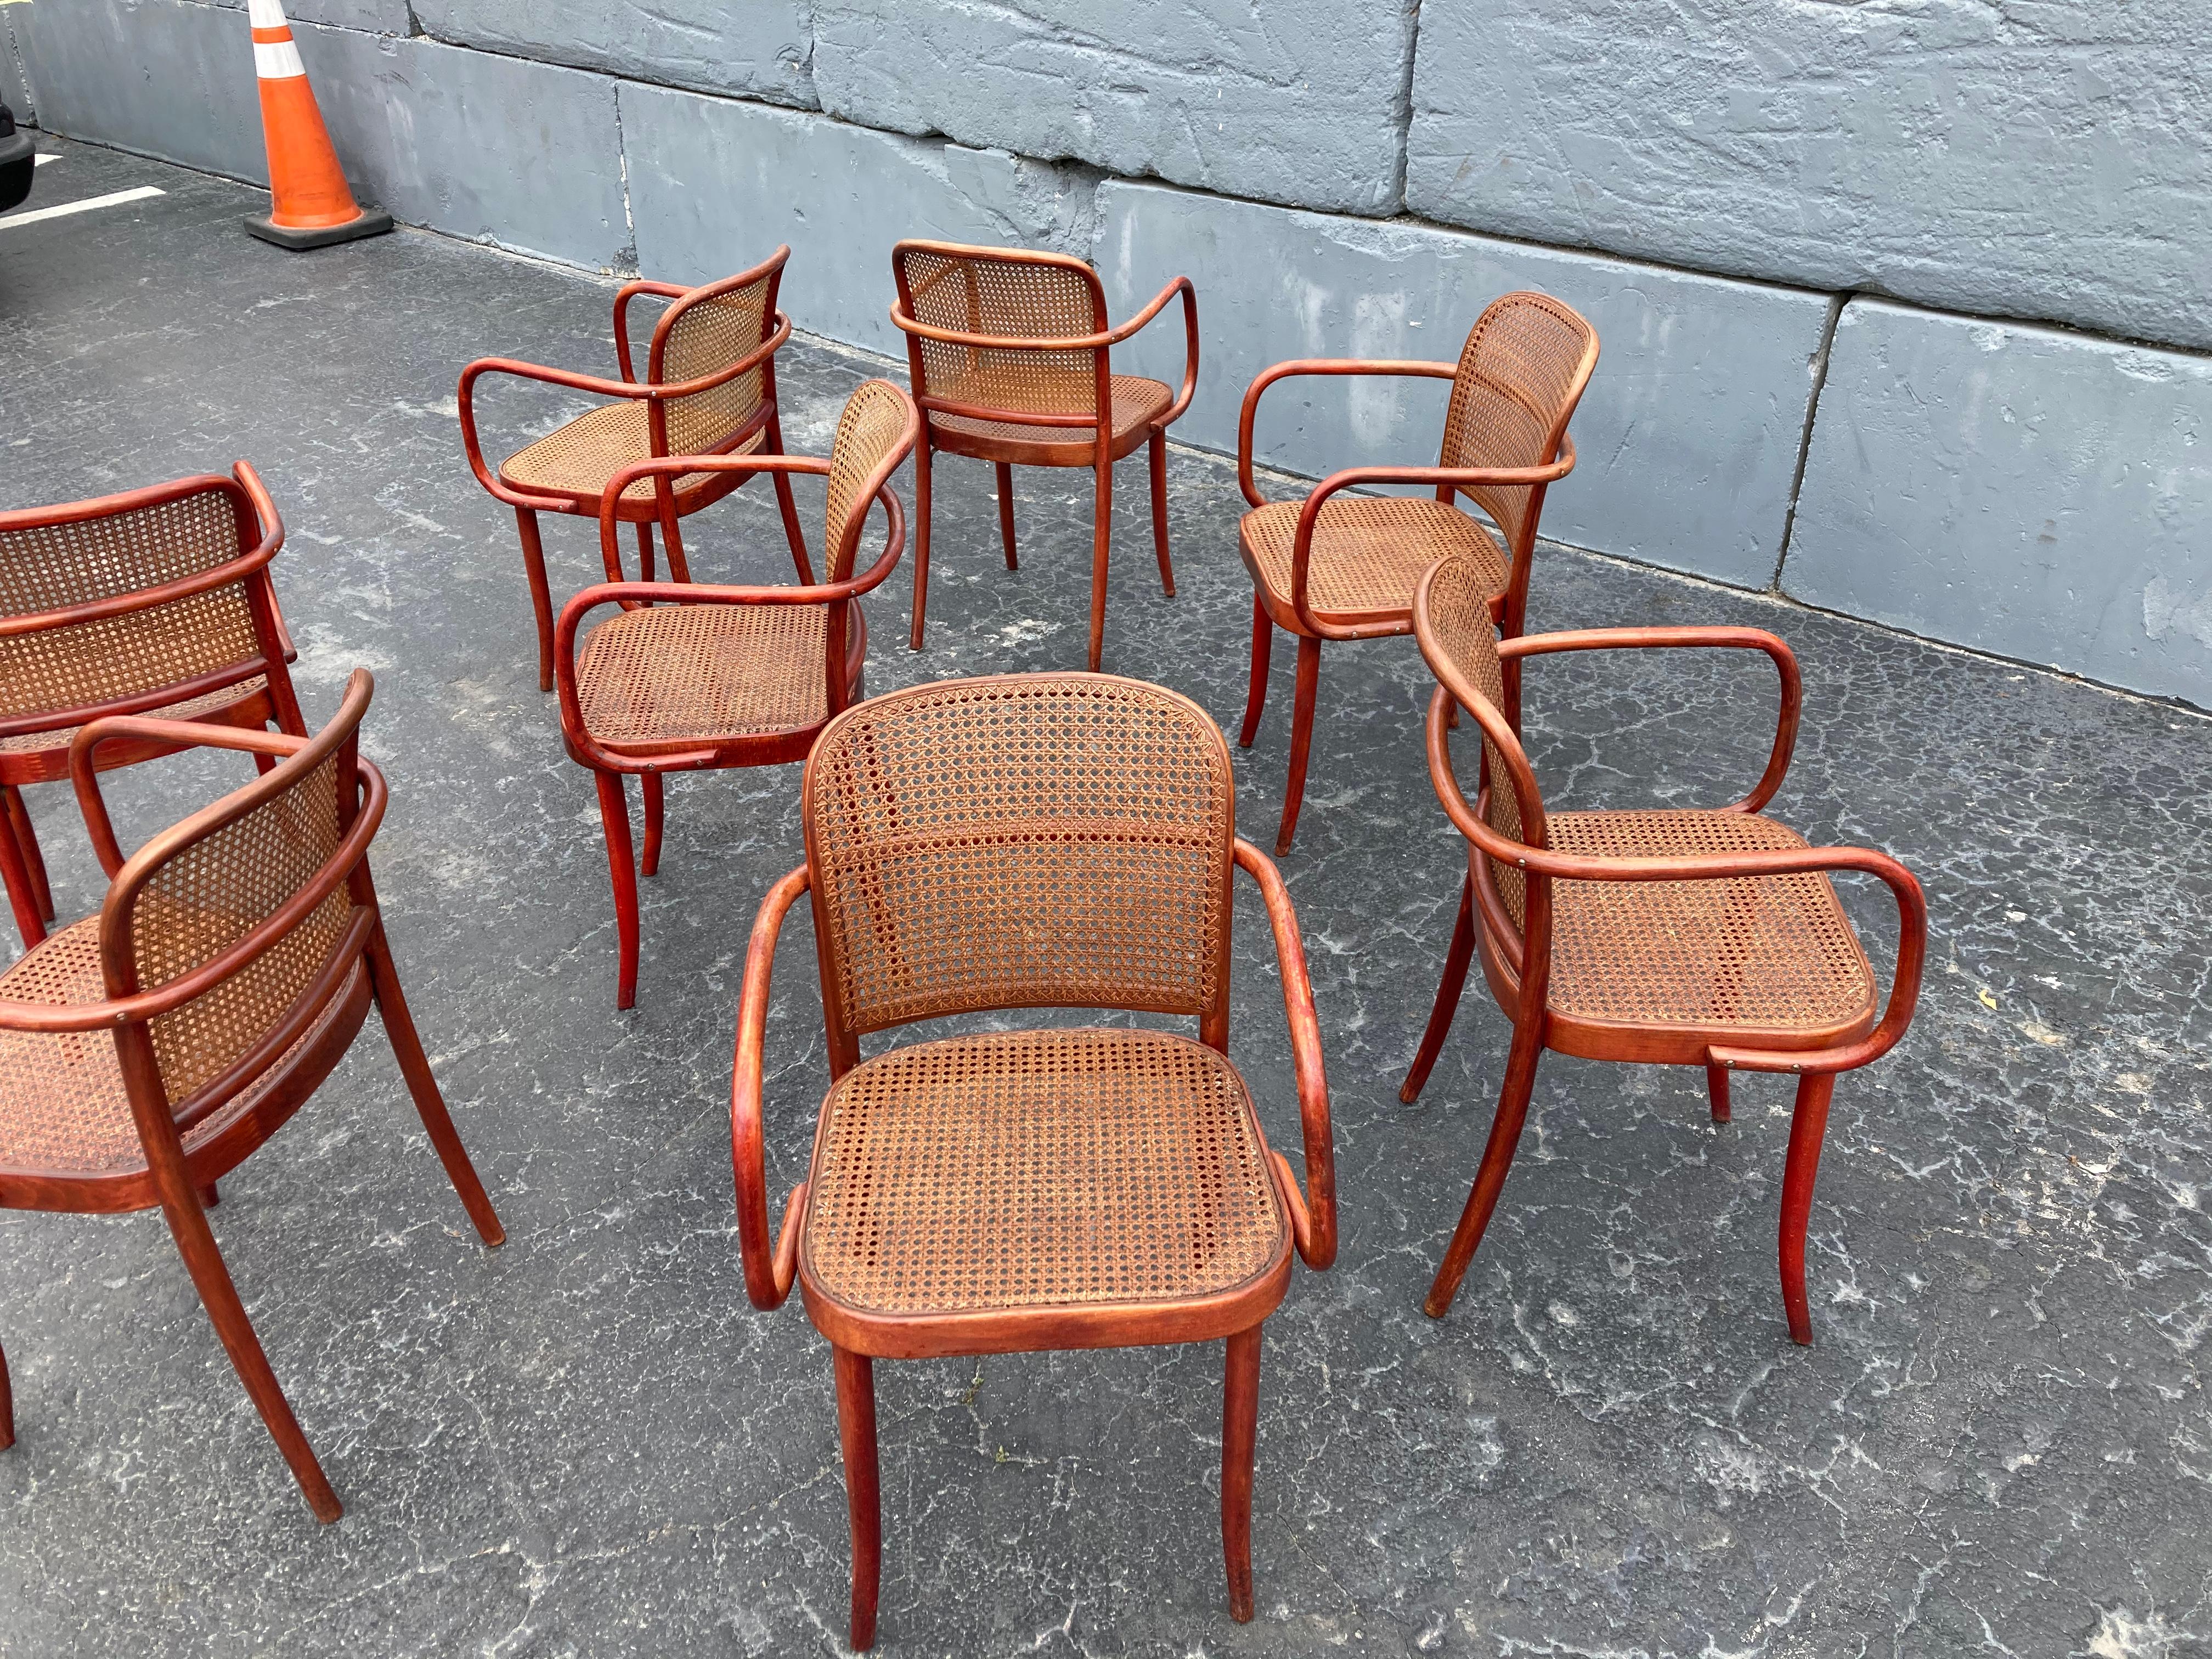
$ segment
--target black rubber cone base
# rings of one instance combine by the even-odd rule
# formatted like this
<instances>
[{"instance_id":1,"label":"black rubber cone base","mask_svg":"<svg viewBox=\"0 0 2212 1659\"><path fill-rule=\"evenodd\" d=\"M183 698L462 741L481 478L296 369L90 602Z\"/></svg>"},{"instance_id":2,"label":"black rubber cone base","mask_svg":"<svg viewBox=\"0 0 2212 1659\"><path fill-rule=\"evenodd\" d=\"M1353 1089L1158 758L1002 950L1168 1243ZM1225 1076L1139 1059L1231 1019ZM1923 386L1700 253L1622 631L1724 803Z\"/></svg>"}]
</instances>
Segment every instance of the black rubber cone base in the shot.
<instances>
[{"instance_id":1,"label":"black rubber cone base","mask_svg":"<svg viewBox=\"0 0 2212 1659\"><path fill-rule=\"evenodd\" d=\"M387 233L394 228L391 214L375 207L363 205L357 218L335 226L305 228L280 226L269 216L247 216L243 222L249 233L267 242L294 251L312 249Z\"/></svg>"}]
</instances>

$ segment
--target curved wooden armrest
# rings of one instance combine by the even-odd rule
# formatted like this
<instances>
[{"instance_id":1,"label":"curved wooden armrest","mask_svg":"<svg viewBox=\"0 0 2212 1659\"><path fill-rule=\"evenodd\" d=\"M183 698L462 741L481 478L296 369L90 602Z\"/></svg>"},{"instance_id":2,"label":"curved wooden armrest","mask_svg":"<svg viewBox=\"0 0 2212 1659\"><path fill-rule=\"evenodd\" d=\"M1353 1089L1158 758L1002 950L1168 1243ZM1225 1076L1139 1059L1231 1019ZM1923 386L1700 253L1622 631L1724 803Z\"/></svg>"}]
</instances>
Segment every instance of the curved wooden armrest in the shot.
<instances>
[{"instance_id":1,"label":"curved wooden armrest","mask_svg":"<svg viewBox=\"0 0 2212 1659\"><path fill-rule=\"evenodd\" d=\"M1194 393L1200 356L1200 340L1194 286L1187 276L1178 276L1167 284L1146 307L1115 332L1118 339L1129 338L1159 313L1171 295L1182 295L1186 337L1186 364L1181 387L1170 405L1153 423L1163 429L1181 417L1187 410Z\"/></svg>"},{"instance_id":2,"label":"curved wooden armrest","mask_svg":"<svg viewBox=\"0 0 2212 1659\"><path fill-rule=\"evenodd\" d=\"M563 505L555 498L531 496L500 483L483 460L473 410L474 382L486 374L502 374L612 398L641 400L654 405L710 390L759 367L788 340L793 328L789 317L778 312L776 329L769 337L732 363L687 381L654 384L606 379L513 359L491 357L476 360L465 368L458 385L457 404L467 459L480 483L495 497L518 505L544 508Z\"/></svg>"},{"instance_id":3,"label":"curved wooden armrest","mask_svg":"<svg viewBox=\"0 0 2212 1659\"><path fill-rule=\"evenodd\" d=\"M810 872L804 864L779 880L763 901L750 937L737 1022L731 1109L733 1175L742 1262L748 1296L755 1306L767 1310L781 1305L787 1297L795 1276L799 1227L804 1211L807 1186L800 1182L789 1197L773 1249L769 1240L762 1114L763 1042L775 952L782 921L792 904L810 890Z\"/></svg>"},{"instance_id":4,"label":"curved wooden armrest","mask_svg":"<svg viewBox=\"0 0 2212 1659\"><path fill-rule=\"evenodd\" d=\"M1338 1245L1332 1122L1317 1018L1297 915L1276 865L1255 846L1240 837L1234 842L1234 859L1259 884L1269 918L1282 979L1283 995L1291 1036L1302 1127L1306 1182L1303 1198L1281 1154L1273 1152L1292 1218L1294 1239L1302 1258L1314 1269L1326 1269L1334 1262Z\"/></svg>"},{"instance_id":5,"label":"curved wooden armrest","mask_svg":"<svg viewBox=\"0 0 2212 1659\"><path fill-rule=\"evenodd\" d=\"M1774 661L1780 680L1780 702L1775 740L1765 769L1752 792L1721 811L1757 812L1771 800L1786 775L1799 729L1802 707L1802 678L1793 653L1784 641L1765 630L1736 627L1650 627L1570 630L1513 638L1498 643L1501 660L1586 650L1682 648L1736 648L1762 651Z\"/></svg>"},{"instance_id":6,"label":"curved wooden armrest","mask_svg":"<svg viewBox=\"0 0 2212 1659\"><path fill-rule=\"evenodd\" d=\"M633 361L627 330L627 310L632 300L640 296L678 299L690 290L680 285L640 280L623 284L614 297L612 314L613 330L622 380L634 382Z\"/></svg>"},{"instance_id":7,"label":"curved wooden armrest","mask_svg":"<svg viewBox=\"0 0 2212 1659\"><path fill-rule=\"evenodd\" d=\"M1258 493L1252 476L1253 459L1252 439L1258 406L1264 391L1280 380L1299 376L1336 376L1356 375L1398 376L1453 380L1457 374L1457 364L1412 360L1304 359L1286 361L1265 369L1248 386L1240 413L1238 443L1238 483L1248 501L1255 508L1267 504Z\"/></svg>"},{"instance_id":8,"label":"curved wooden armrest","mask_svg":"<svg viewBox=\"0 0 2212 1659\"><path fill-rule=\"evenodd\" d=\"M286 758L296 753L310 741L307 738L249 728L125 714L98 717L77 730L70 744L69 769L81 813L103 872L112 880L125 863L98 782L96 751L102 744L111 740L151 741L179 750L204 747Z\"/></svg>"},{"instance_id":9,"label":"curved wooden armrest","mask_svg":"<svg viewBox=\"0 0 2212 1659\"><path fill-rule=\"evenodd\" d=\"M599 515L600 549L609 582L623 582L618 509L624 495L635 484L643 480L713 473L750 474L767 472L829 475L832 463L822 458L755 453L657 457L634 463L612 476L601 495Z\"/></svg>"},{"instance_id":10,"label":"curved wooden armrest","mask_svg":"<svg viewBox=\"0 0 2212 1659\"><path fill-rule=\"evenodd\" d=\"M1854 1070L1884 1054L1901 1038L1913 1015L1924 963L1927 925L1924 895L1915 876L1895 859L1875 849L1848 847L1816 847L1674 856L1606 857L1564 854L1510 839L1498 833L1466 800L1450 764L1446 715L1452 693L1441 684L1431 699L1426 724L1432 782L1452 823L1485 855L1539 877L1578 881L1700 881L1844 871L1874 875L1890 887L1900 911L1898 955L1888 1004L1876 1030L1859 1042L1826 1049L1790 1052L1715 1047L1708 1050L1712 1064L1738 1069L1802 1073ZM1468 707L1486 727L1496 717L1492 710Z\"/></svg>"}]
</instances>

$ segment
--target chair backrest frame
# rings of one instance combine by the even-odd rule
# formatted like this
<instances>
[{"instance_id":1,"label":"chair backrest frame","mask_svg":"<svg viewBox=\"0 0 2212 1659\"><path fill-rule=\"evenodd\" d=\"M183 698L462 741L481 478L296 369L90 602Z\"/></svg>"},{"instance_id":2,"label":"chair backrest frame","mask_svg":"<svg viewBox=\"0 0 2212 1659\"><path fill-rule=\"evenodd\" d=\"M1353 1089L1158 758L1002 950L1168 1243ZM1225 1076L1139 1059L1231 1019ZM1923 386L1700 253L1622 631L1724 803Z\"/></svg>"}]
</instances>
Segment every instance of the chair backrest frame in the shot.
<instances>
[{"instance_id":1,"label":"chair backrest frame","mask_svg":"<svg viewBox=\"0 0 2212 1659\"><path fill-rule=\"evenodd\" d=\"M726 369L715 382L681 398L652 398L647 403L650 454L657 458L678 453L720 452L747 439L777 417L774 352L749 370L737 367L772 337L778 324L780 283L791 249L784 244L759 264L733 276L685 290L657 319L647 352L646 384L659 386L698 380ZM733 309L730 299L758 289L758 326L751 337L732 341L727 363L702 369L684 360L691 333L704 327L705 308ZM742 403L750 390L752 404L706 443L696 442L690 419L701 405L712 416L722 401ZM750 379L751 387L732 386Z\"/></svg>"},{"instance_id":2,"label":"chair backrest frame","mask_svg":"<svg viewBox=\"0 0 2212 1659\"><path fill-rule=\"evenodd\" d=\"M1226 1051L1234 831L1234 778L1219 726L1180 693L1119 677L1066 672L933 682L853 707L826 727L807 762L801 805L832 1077L857 1063L859 1036L931 1018L1030 1007L1101 1007L1196 1017L1201 1042ZM933 915L930 882L950 860L963 865L957 897ZM964 724L981 732L964 751L946 735ZM1101 946L1119 952L1107 971L1087 966ZM915 926L951 921L950 944ZM1172 813L1177 788L1190 805Z\"/></svg>"},{"instance_id":3,"label":"chair backrest frame","mask_svg":"<svg viewBox=\"0 0 2212 1659\"><path fill-rule=\"evenodd\" d=\"M1091 428L1102 442L1110 440L1112 418L1110 348L1103 343L1070 344L1112 331L1102 283L1094 267L1077 256L1049 252L909 239L895 245L892 260L899 301L892 316L907 337L910 386L923 410L1018 425ZM1088 352L1090 373L1039 376L1042 386L1063 380L1071 391L1079 380L1087 380L1083 398L1041 397L1020 402L997 402L957 395L960 376L945 386L947 362L940 361L933 375L931 360L964 352L973 380L988 385L994 368L1018 376L1027 356L1073 356ZM995 317L982 288L985 271L1006 271L1015 283L1057 283L1064 301L1079 289L1090 307L1087 327L1024 337L1020 309L1006 304ZM960 324L935 321L923 302L956 276L961 283ZM930 339L907 325L915 321L965 337L957 342ZM916 282L915 266L934 261L938 268ZM1053 326L1066 331L1074 319L1052 319ZM984 325L1002 320L1008 325L994 329Z\"/></svg>"}]
</instances>

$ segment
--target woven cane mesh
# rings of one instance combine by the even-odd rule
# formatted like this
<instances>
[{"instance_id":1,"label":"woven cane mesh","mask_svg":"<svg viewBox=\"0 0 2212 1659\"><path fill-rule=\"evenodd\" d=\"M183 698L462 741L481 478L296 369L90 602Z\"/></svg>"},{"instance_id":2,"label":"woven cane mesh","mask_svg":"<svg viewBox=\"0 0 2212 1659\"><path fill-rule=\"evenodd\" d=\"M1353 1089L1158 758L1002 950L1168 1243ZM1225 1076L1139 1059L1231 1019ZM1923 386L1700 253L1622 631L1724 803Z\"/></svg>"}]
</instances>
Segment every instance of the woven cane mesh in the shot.
<instances>
[{"instance_id":1,"label":"woven cane mesh","mask_svg":"<svg viewBox=\"0 0 2212 1659\"><path fill-rule=\"evenodd\" d=\"M827 718L827 611L820 605L698 604L662 605L617 614L596 626L586 638L578 663L578 692L585 727L599 741L612 746L664 744L685 740L771 733L817 725Z\"/></svg>"},{"instance_id":2,"label":"woven cane mesh","mask_svg":"<svg viewBox=\"0 0 2212 1659\"><path fill-rule=\"evenodd\" d=\"M1074 464L1087 464L1097 434L1094 427L1048 427L935 413L930 416L933 428L1001 441L1032 444L1079 446L1083 453ZM1115 375L1110 377L1112 437L1115 445L1137 428L1147 426L1173 402L1173 393L1164 382L1140 377Z\"/></svg>"},{"instance_id":3,"label":"woven cane mesh","mask_svg":"<svg viewBox=\"0 0 2212 1659\"><path fill-rule=\"evenodd\" d=\"M190 678L258 654L259 647L243 586L234 584L149 609L93 622L0 638L0 716L67 708L120 699ZM28 615L137 592L216 567L241 555L231 496L210 489L179 499L91 520L0 532L0 616Z\"/></svg>"},{"instance_id":4,"label":"woven cane mesh","mask_svg":"<svg viewBox=\"0 0 2212 1659\"><path fill-rule=\"evenodd\" d=\"M195 720L260 694L266 690L266 677L258 675L186 700L145 710L145 717L181 720ZM0 755L27 753L67 749L79 727L70 726L0 738Z\"/></svg>"},{"instance_id":5,"label":"woven cane mesh","mask_svg":"<svg viewBox=\"0 0 2212 1659\"><path fill-rule=\"evenodd\" d=\"M592 409L508 458L498 472L502 481L521 490L569 495L597 501L616 472L651 457L649 417L645 400L627 398ZM624 490L623 500L632 502L650 501L653 489L653 480L641 479ZM683 474L671 482L680 491L708 483L708 474ZM745 455L757 451L767 441L765 429L729 452ZM696 449L672 447L672 453L697 453Z\"/></svg>"},{"instance_id":6,"label":"woven cane mesh","mask_svg":"<svg viewBox=\"0 0 2212 1659\"><path fill-rule=\"evenodd\" d=\"M854 1069L834 1087L824 1106L803 1237L811 1280L841 1304L884 1315L1176 1300L1229 1291L1265 1273L1281 1251L1287 1225L1265 1165L1264 1144L1242 1079L1224 1057L1200 1044L1163 1032L1096 1029L997 1034L902 1048Z\"/></svg>"},{"instance_id":7,"label":"woven cane mesh","mask_svg":"<svg viewBox=\"0 0 2212 1659\"><path fill-rule=\"evenodd\" d=\"M1751 878L1675 883L1554 881L1550 1006L1573 1017L1629 1023L1789 1030L1835 1027L1872 1014L1875 990L1869 966L1826 874L1811 872ZM1562 812L1547 818L1549 845L1559 853L1598 857L1668 856L1798 848L1805 841L1787 827L1753 815L1716 811Z\"/></svg>"},{"instance_id":8,"label":"woven cane mesh","mask_svg":"<svg viewBox=\"0 0 2212 1659\"><path fill-rule=\"evenodd\" d=\"M141 989L152 990L211 960L274 913L330 861L339 842L335 758L312 769L285 790L233 822L187 845L159 866L140 888L131 916L131 946ZM225 1070L284 1016L328 961L351 911L350 899L342 884L270 948L219 984L149 1023L149 1033L170 1098L181 1102Z\"/></svg>"},{"instance_id":9,"label":"woven cane mesh","mask_svg":"<svg viewBox=\"0 0 2212 1659\"><path fill-rule=\"evenodd\" d=\"M809 845L833 980L846 1030L859 1032L924 1018L981 1009L1042 1006L1109 1006L1195 1014L1212 1006L1220 975L1234 791L1220 732L1182 700L1150 686L1105 678L1040 675L934 685L861 704L822 738L809 762Z\"/></svg>"},{"instance_id":10,"label":"woven cane mesh","mask_svg":"<svg viewBox=\"0 0 2212 1659\"><path fill-rule=\"evenodd\" d=\"M1492 594L1503 592L1510 573L1505 554L1487 530L1463 511L1433 499L1339 495L1325 501L1315 525L1308 567L1308 608L1327 621L1408 619L1420 577L1440 557L1460 557L1481 572ZM1243 516L1243 539L1268 588L1286 606L1291 602L1295 533L1302 501L1269 503Z\"/></svg>"},{"instance_id":11,"label":"woven cane mesh","mask_svg":"<svg viewBox=\"0 0 2212 1659\"><path fill-rule=\"evenodd\" d=\"M1048 338L1085 336L1100 331L1103 309L1097 278L1086 270L1021 258L909 246L899 253L915 320L942 330L989 336ZM1012 412L1069 414L1096 413L1096 365L1093 351L969 347L920 338L924 384L916 393Z\"/></svg>"},{"instance_id":12,"label":"woven cane mesh","mask_svg":"<svg viewBox=\"0 0 2212 1659\"><path fill-rule=\"evenodd\" d=\"M1564 303L1540 294L1523 292L1506 295L1489 306L1471 331L1461 358L1448 413L1439 465L1447 468L1537 466L1549 463L1583 385L1583 360L1595 336L1587 322ZM1510 546L1520 547L1533 527L1527 520L1534 488L1480 486L1464 490L1499 526Z\"/></svg>"},{"instance_id":13,"label":"woven cane mesh","mask_svg":"<svg viewBox=\"0 0 2212 1659\"><path fill-rule=\"evenodd\" d=\"M853 562L852 550L842 544L848 520L857 506L864 518L869 501L861 495L867 479L906 431L910 404L905 396L888 382L872 380L855 390L842 414L833 443L827 492L825 543L831 563L827 580L835 583L850 579Z\"/></svg>"},{"instance_id":14,"label":"woven cane mesh","mask_svg":"<svg viewBox=\"0 0 2212 1659\"><path fill-rule=\"evenodd\" d=\"M1430 592L1429 617L1432 631L1424 641L1429 648L1441 651L1491 707L1503 714L1504 701L1496 629L1489 611L1491 574L1479 564L1455 559L1440 570ZM1483 780L1489 788L1484 812L1492 830L1511 841L1527 842L1521 804L1497 747L1486 732L1483 737ZM1498 892L1516 923L1525 925L1525 888L1522 871L1493 858L1490 865Z\"/></svg>"},{"instance_id":15,"label":"woven cane mesh","mask_svg":"<svg viewBox=\"0 0 2212 1659\"><path fill-rule=\"evenodd\" d=\"M708 298L677 301L663 340L659 381L673 384L714 374L759 347L767 337L767 301L773 272L751 283ZM756 367L721 385L690 396L668 400L665 408L669 454L707 453L727 439L760 409L765 368Z\"/></svg>"},{"instance_id":16,"label":"woven cane mesh","mask_svg":"<svg viewBox=\"0 0 2212 1659\"><path fill-rule=\"evenodd\" d=\"M58 1174L111 1175L144 1166L144 1155L130 1109L112 1034L105 1030L87 1033L34 1033L0 1030L0 1169ZM105 987L99 944L99 918L94 915L53 934L0 975L0 1000L57 1004L93 1004L105 999ZM273 1067L220 1109L187 1128L181 1139L190 1152L257 1104L279 1068ZM288 1054L313 1044L343 1007L350 981Z\"/></svg>"}]
</instances>

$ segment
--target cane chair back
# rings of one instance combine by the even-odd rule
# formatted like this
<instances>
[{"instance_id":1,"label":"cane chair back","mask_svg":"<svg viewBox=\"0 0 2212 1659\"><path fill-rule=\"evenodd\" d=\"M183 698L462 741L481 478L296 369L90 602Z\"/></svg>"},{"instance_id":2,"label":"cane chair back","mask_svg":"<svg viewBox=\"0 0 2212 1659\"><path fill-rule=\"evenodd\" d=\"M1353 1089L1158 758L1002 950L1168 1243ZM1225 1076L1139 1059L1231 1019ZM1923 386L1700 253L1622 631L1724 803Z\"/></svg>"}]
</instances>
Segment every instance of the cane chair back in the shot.
<instances>
[{"instance_id":1,"label":"cane chair back","mask_svg":"<svg viewBox=\"0 0 2212 1659\"><path fill-rule=\"evenodd\" d=\"M264 654L244 577L158 603L78 621L39 625L39 616L109 601L212 571L252 551L263 536L252 502L234 481L206 477L133 497L0 515L0 718L142 700L147 693L189 683ZM58 740L49 732L0 739L0 748L47 747Z\"/></svg>"},{"instance_id":2,"label":"cane chair back","mask_svg":"<svg viewBox=\"0 0 2212 1659\"><path fill-rule=\"evenodd\" d=\"M823 733L807 767L804 814L827 1011L846 1036L935 1016L1029 1006L1116 1007L1221 1019L1225 1005L1234 790L1226 749L1217 726L1189 701L1152 685L1073 673L963 681L915 689L857 705Z\"/></svg>"},{"instance_id":3,"label":"cane chair back","mask_svg":"<svg viewBox=\"0 0 2212 1659\"><path fill-rule=\"evenodd\" d=\"M1596 332L1574 309L1540 292L1523 291L1504 295L1486 309L1470 332L1461 356L1447 414L1439 465L1445 468L1529 468L1547 465L1557 457L1567 425L1595 368L1598 349ZM1540 485L1463 485L1461 490L1492 520L1515 556L1522 554L1534 529L1531 509Z\"/></svg>"},{"instance_id":4,"label":"cane chair back","mask_svg":"<svg viewBox=\"0 0 2212 1659\"><path fill-rule=\"evenodd\" d=\"M359 849L340 861L344 824L358 796L351 723L334 722L317 741L324 754L243 789L180 828L180 840L122 872L102 913L103 972L111 997L156 990L237 949L261 929L276 933L240 969L147 1024L167 1093L181 1109L230 1073L283 1025L337 952L354 907L343 880Z\"/></svg>"},{"instance_id":5,"label":"cane chair back","mask_svg":"<svg viewBox=\"0 0 2212 1659\"><path fill-rule=\"evenodd\" d=\"M907 241L894 250L895 273L905 314L933 328L984 337L1077 338L1109 331L1108 313L1099 278L1087 264L1069 256ZM917 349L915 396L981 408L1013 420L1024 414L1082 415L1097 412L1097 359L1104 349L1052 349L951 343L910 335Z\"/></svg>"},{"instance_id":6,"label":"cane chair back","mask_svg":"<svg viewBox=\"0 0 2212 1659\"><path fill-rule=\"evenodd\" d=\"M1462 697L1470 690L1487 705L1499 728L1506 728L1504 677L1490 602L1493 590L1483 566L1473 559L1453 559L1439 566L1430 590L1431 634L1423 641L1455 671L1461 684L1447 687ZM1540 799L1522 802L1499 738L1492 735L1492 721L1477 720L1482 729L1482 781L1487 791L1480 804L1486 823L1502 836L1525 846L1545 845L1543 807ZM1526 926L1526 881L1522 869L1495 858L1489 861L1498 891L1516 926ZM1512 755L1524 772L1528 763L1516 744Z\"/></svg>"},{"instance_id":7,"label":"cane chair back","mask_svg":"<svg viewBox=\"0 0 2212 1659\"><path fill-rule=\"evenodd\" d=\"M695 289L672 305L657 324L648 360L648 382L675 384L712 376L758 349L774 331L781 264L769 270ZM706 390L665 401L665 447L657 453L677 455L712 453L754 419L761 408L769 368L765 362Z\"/></svg>"},{"instance_id":8,"label":"cane chair back","mask_svg":"<svg viewBox=\"0 0 2212 1659\"><path fill-rule=\"evenodd\" d=\"M888 477L884 459L909 441L914 416L910 399L890 382L873 379L857 389L842 411L833 441L828 483L824 544L829 567L826 580L834 584L850 580L869 505Z\"/></svg>"}]
</instances>

